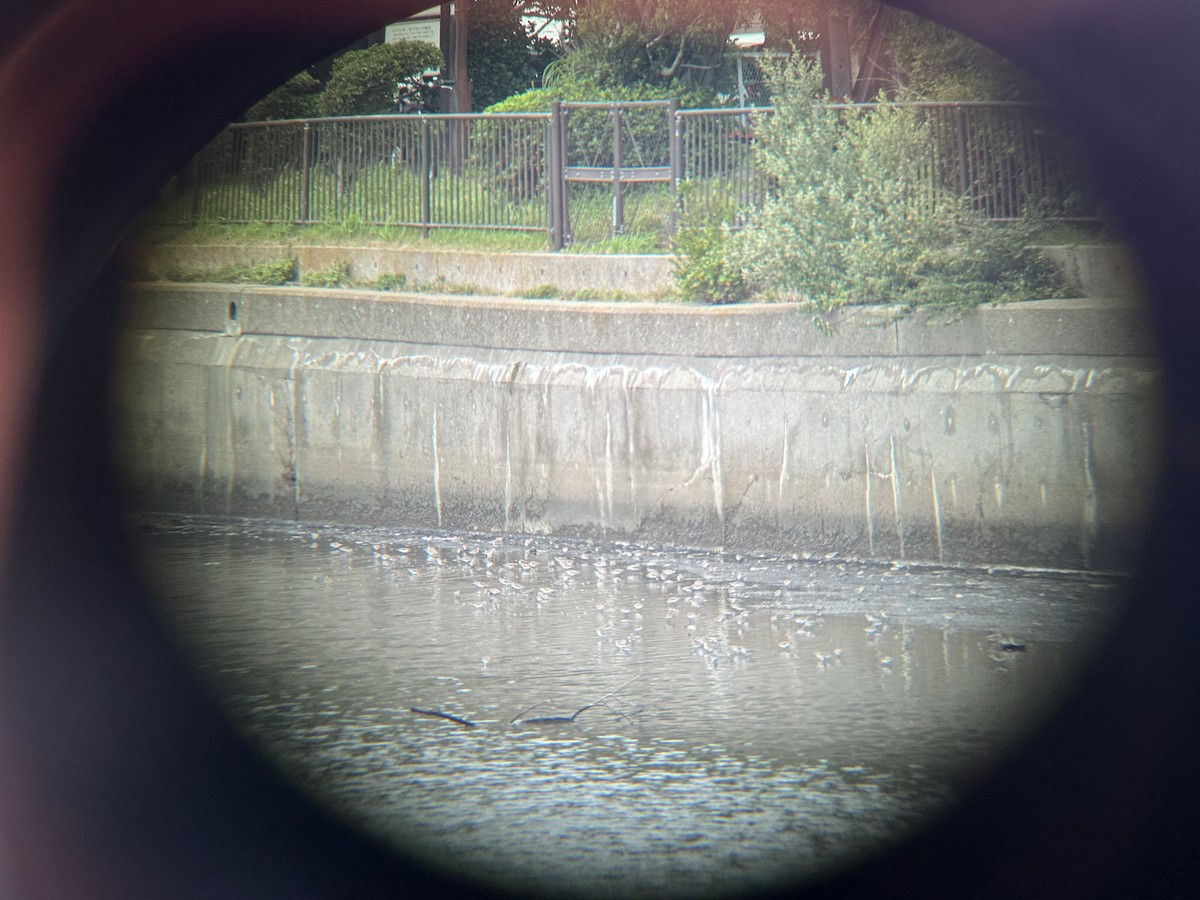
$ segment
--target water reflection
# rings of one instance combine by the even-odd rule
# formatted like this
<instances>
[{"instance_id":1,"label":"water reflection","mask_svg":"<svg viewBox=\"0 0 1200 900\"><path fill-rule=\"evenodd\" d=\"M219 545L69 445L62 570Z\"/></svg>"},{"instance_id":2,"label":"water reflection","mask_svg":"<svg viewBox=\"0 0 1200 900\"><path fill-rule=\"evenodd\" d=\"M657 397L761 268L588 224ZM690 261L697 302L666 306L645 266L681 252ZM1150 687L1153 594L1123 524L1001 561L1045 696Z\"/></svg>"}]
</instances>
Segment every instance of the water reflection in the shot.
<instances>
[{"instance_id":1,"label":"water reflection","mask_svg":"<svg viewBox=\"0 0 1200 900\"><path fill-rule=\"evenodd\" d=\"M1108 614L1117 578L1078 574L919 569L850 563L833 558L760 558L534 538L503 539L348 528L311 530L283 524L155 518L140 521L138 536L180 637L243 729L295 779L336 810L428 862L518 892L716 895L816 875L899 837L946 804L1049 703Z\"/></svg>"}]
</instances>

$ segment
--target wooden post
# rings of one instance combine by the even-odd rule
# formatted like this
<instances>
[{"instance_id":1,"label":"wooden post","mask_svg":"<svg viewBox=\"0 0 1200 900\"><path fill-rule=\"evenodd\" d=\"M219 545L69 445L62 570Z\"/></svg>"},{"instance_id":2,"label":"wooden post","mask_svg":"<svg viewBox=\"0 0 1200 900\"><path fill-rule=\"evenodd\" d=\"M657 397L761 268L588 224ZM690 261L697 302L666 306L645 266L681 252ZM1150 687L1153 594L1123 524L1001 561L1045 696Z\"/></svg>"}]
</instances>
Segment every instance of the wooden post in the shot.
<instances>
[{"instance_id":1,"label":"wooden post","mask_svg":"<svg viewBox=\"0 0 1200 900\"><path fill-rule=\"evenodd\" d=\"M852 95L853 85L851 74L851 53L848 20L846 16L831 13L827 16L825 28L820 41L822 62L825 79L825 86L831 98L837 100L849 99Z\"/></svg>"}]
</instances>

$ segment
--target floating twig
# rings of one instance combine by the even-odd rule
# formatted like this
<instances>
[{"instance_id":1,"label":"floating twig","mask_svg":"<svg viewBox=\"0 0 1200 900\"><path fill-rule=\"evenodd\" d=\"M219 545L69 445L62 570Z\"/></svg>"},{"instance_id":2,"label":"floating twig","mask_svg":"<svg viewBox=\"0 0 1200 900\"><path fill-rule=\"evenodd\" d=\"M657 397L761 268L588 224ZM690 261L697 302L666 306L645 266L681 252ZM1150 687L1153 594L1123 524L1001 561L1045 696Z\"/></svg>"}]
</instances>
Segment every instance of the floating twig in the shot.
<instances>
[{"instance_id":1,"label":"floating twig","mask_svg":"<svg viewBox=\"0 0 1200 900\"><path fill-rule=\"evenodd\" d=\"M556 723L568 723L573 722L578 714L583 711L582 709L570 716L561 715L557 716L537 717L520 720L515 723L510 722L510 724L532 725Z\"/></svg>"},{"instance_id":2,"label":"floating twig","mask_svg":"<svg viewBox=\"0 0 1200 900\"><path fill-rule=\"evenodd\" d=\"M416 714L440 718L445 719L470 728L477 727L475 723L467 719L451 714L442 711L410 707L410 711Z\"/></svg>"},{"instance_id":3,"label":"floating twig","mask_svg":"<svg viewBox=\"0 0 1200 900\"><path fill-rule=\"evenodd\" d=\"M572 715L561 715L529 718L525 719L522 718L526 713L548 701L543 700L525 709L510 721L510 725L565 723L574 722L577 717L586 710L599 706L608 706L605 702L639 677L635 675L614 689L595 700L579 708Z\"/></svg>"},{"instance_id":4,"label":"floating twig","mask_svg":"<svg viewBox=\"0 0 1200 900\"><path fill-rule=\"evenodd\" d=\"M639 707L635 710L629 713L624 713L617 710L612 710L617 717L623 720L632 718L645 711L645 705Z\"/></svg>"}]
</instances>

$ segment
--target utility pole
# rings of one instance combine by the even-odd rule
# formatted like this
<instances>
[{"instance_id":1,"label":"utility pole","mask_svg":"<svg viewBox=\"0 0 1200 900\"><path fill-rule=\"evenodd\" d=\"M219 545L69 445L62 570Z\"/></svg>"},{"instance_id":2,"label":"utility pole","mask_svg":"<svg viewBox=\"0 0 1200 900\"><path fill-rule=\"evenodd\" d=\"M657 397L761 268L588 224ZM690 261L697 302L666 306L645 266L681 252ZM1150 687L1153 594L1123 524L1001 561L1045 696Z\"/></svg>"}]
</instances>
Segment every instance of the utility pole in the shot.
<instances>
[{"instance_id":1,"label":"utility pole","mask_svg":"<svg viewBox=\"0 0 1200 900\"><path fill-rule=\"evenodd\" d=\"M467 32L469 24L469 0L458 0L452 3L442 3L440 9L440 43L444 59L442 86L445 102L441 105L444 112L454 113L471 113L471 87L467 72L468 58Z\"/></svg>"},{"instance_id":2,"label":"utility pole","mask_svg":"<svg viewBox=\"0 0 1200 900\"><path fill-rule=\"evenodd\" d=\"M470 0L458 0L454 5L456 24L456 56L455 75L457 86L458 111L464 113L472 113L471 85L468 74L468 36Z\"/></svg>"}]
</instances>

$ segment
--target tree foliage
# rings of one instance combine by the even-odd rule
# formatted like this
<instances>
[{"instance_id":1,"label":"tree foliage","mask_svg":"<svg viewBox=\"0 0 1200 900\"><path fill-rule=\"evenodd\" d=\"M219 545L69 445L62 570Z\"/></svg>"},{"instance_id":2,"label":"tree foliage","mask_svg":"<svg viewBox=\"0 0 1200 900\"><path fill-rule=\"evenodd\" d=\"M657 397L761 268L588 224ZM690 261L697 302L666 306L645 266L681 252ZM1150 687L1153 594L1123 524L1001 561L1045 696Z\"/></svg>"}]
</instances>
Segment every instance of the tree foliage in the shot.
<instances>
[{"instance_id":1,"label":"tree foliage","mask_svg":"<svg viewBox=\"0 0 1200 900\"><path fill-rule=\"evenodd\" d=\"M568 34L567 54L556 68L556 77L587 81L601 87L617 87L638 84L657 86L672 84L705 84L737 20L740 5L735 2L715 2L711 0L590 0L576 5Z\"/></svg>"},{"instance_id":2,"label":"tree foliage","mask_svg":"<svg viewBox=\"0 0 1200 900\"><path fill-rule=\"evenodd\" d=\"M326 116L368 115L395 112L397 108L397 84L419 78L425 70L441 68L443 63L441 52L431 44L414 41L400 41L394 43L377 44L345 53L334 62L329 81L321 98L321 112Z\"/></svg>"},{"instance_id":3,"label":"tree foliage","mask_svg":"<svg viewBox=\"0 0 1200 900\"><path fill-rule=\"evenodd\" d=\"M462 0L468 11L468 66L474 109L483 110L528 89L542 73L538 57L560 55L544 83L575 99L603 99L604 94L636 86L656 97L684 95L713 102L713 95L696 94L696 89L710 87L731 32L739 25L762 23L768 47L814 54L831 13L848 18L855 57L861 62L867 29L881 6L876 0ZM1035 85L1004 59L956 33L908 13L896 14L887 41L887 54L908 95L928 99L1027 99ZM246 118L254 120L395 112L394 85L442 64L435 49L422 43L401 42L345 52L334 60L324 87L307 72L297 75L251 108ZM534 34L521 16L540 15L565 22L564 40L558 46Z\"/></svg>"},{"instance_id":4,"label":"tree foliage","mask_svg":"<svg viewBox=\"0 0 1200 900\"><path fill-rule=\"evenodd\" d=\"M529 88L538 74L533 55L535 40L522 19L523 4L507 0L470 0L468 24L468 72L472 85L472 105L479 110Z\"/></svg>"},{"instance_id":5,"label":"tree foliage","mask_svg":"<svg viewBox=\"0 0 1200 900\"><path fill-rule=\"evenodd\" d=\"M897 16L889 42L889 51L894 59L907 96L917 99L944 101L983 100L1031 100L1042 92L1036 82L1004 57L952 30L910 13Z\"/></svg>"},{"instance_id":6,"label":"tree foliage","mask_svg":"<svg viewBox=\"0 0 1200 900\"><path fill-rule=\"evenodd\" d=\"M1031 95L1034 85L1006 60L955 32L911 14L887 9L875 0L589 0L549 4L569 21L565 58L555 65L555 75L606 87L639 83L659 86L683 83L707 85L732 32L737 25L762 24L768 49L800 52L815 56L826 36L831 16L846 19L855 74L865 70L868 60L883 67L878 76L896 78L896 88L930 99L1014 99ZM869 45L879 19L885 20L883 47Z\"/></svg>"}]
</instances>

